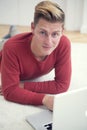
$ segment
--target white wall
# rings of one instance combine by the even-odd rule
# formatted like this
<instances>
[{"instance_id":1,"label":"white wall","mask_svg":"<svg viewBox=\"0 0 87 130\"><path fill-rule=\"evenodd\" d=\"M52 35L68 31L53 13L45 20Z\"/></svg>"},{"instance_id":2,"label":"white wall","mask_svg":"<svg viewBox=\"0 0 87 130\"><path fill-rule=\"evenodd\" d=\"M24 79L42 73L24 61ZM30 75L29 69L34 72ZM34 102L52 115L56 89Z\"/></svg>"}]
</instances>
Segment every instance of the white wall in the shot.
<instances>
[{"instance_id":1,"label":"white wall","mask_svg":"<svg viewBox=\"0 0 87 130\"><path fill-rule=\"evenodd\" d=\"M0 24L17 24L18 22L18 14L17 16L18 10L18 1L17 0L11 1L13 0L0 0Z\"/></svg>"},{"instance_id":2,"label":"white wall","mask_svg":"<svg viewBox=\"0 0 87 130\"><path fill-rule=\"evenodd\" d=\"M8 24L25 25L30 25L30 24L33 19L34 7L37 3L41 1L42 0L0 0L0 24ZM65 27L67 30L81 30L81 29L83 22L82 16L85 15L82 13L85 13L84 8L83 10L84 6L84 0L52 0L55 1L62 7L62 8L65 12L66 16ZM85 0L86 1L85 5L87 8L86 4L87 6L87 0ZM87 21L87 17L85 16L83 17L86 17L86 21Z\"/></svg>"},{"instance_id":3,"label":"white wall","mask_svg":"<svg viewBox=\"0 0 87 130\"><path fill-rule=\"evenodd\" d=\"M82 22L81 31L80 29L81 33L87 33L87 0L84 0L84 3L83 8L84 6L83 11Z\"/></svg>"},{"instance_id":4,"label":"white wall","mask_svg":"<svg viewBox=\"0 0 87 130\"><path fill-rule=\"evenodd\" d=\"M66 12L65 10L66 16L66 21L65 26L67 30L73 30L71 31L76 30L80 30L81 24L82 26L82 22L83 8L84 0L67 0L66 7Z\"/></svg>"}]
</instances>

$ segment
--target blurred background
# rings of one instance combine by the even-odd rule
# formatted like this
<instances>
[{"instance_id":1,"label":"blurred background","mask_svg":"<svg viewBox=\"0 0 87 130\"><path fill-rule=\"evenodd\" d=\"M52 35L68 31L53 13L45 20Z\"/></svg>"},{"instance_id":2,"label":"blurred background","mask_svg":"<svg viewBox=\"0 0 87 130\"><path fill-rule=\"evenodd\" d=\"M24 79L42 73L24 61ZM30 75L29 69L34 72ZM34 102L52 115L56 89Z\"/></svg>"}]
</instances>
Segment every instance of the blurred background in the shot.
<instances>
[{"instance_id":1,"label":"blurred background","mask_svg":"<svg viewBox=\"0 0 87 130\"><path fill-rule=\"evenodd\" d=\"M33 19L34 8L37 3L41 1L42 0L0 0L0 24L10 24L23 25L27 26L25 25L30 25L30 24ZM64 11L66 15L65 26L66 30L75 31L81 31L83 33L87 33L87 0L52 0L58 3L62 8Z\"/></svg>"},{"instance_id":2,"label":"blurred background","mask_svg":"<svg viewBox=\"0 0 87 130\"><path fill-rule=\"evenodd\" d=\"M24 31L28 31L30 29L30 25L33 20L34 8L37 3L41 1L42 0L0 0L0 37L2 37L8 30L10 25L17 25L19 30ZM58 3L64 11L66 16L65 23L65 30L67 34L69 32L68 36L69 35L71 39L71 41L74 35L79 39L81 40L83 36L83 41L86 42L87 42L85 38L84 40L84 35L82 34L87 34L87 13L86 15L87 9L87 0L52 0ZM86 36L87 38L87 35L85 35ZM81 34L83 35L80 35Z\"/></svg>"}]
</instances>

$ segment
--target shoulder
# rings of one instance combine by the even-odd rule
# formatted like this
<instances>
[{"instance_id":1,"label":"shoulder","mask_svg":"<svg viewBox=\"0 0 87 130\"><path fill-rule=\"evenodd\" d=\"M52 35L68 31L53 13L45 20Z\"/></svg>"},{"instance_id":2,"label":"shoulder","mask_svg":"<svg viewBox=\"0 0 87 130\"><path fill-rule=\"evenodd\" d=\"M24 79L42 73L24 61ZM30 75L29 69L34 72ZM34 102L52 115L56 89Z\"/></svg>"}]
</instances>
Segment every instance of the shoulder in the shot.
<instances>
[{"instance_id":1,"label":"shoulder","mask_svg":"<svg viewBox=\"0 0 87 130\"><path fill-rule=\"evenodd\" d=\"M2 49L6 48L10 48L15 46L19 46L28 41L30 37L31 40L32 33L22 33L17 35L16 35L11 38L4 44L4 48Z\"/></svg>"},{"instance_id":2,"label":"shoulder","mask_svg":"<svg viewBox=\"0 0 87 130\"><path fill-rule=\"evenodd\" d=\"M68 44L69 45L71 43L68 37L64 35L63 35L60 40L60 43L63 44Z\"/></svg>"},{"instance_id":3,"label":"shoulder","mask_svg":"<svg viewBox=\"0 0 87 130\"><path fill-rule=\"evenodd\" d=\"M55 53L58 55L56 56L67 53L71 53L71 43L68 37L64 35L61 37L61 38L59 43L56 49L55 48Z\"/></svg>"},{"instance_id":4,"label":"shoulder","mask_svg":"<svg viewBox=\"0 0 87 130\"><path fill-rule=\"evenodd\" d=\"M68 37L64 35L63 35L60 40L58 47L60 49L66 49L66 48L70 49L71 47L71 43Z\"/></svg>"},{"instance_id":5,"label":"shoulder","mask_svg":"<svg viewBox=\"0 0 87 130\"><path fill-rule=\"evenodd\" d=\"M60 40L60 44L59 42L60 45L69 46L71 45L71 41L70 40L67 36L63 35Z\"/></svg>"}]
</instances>

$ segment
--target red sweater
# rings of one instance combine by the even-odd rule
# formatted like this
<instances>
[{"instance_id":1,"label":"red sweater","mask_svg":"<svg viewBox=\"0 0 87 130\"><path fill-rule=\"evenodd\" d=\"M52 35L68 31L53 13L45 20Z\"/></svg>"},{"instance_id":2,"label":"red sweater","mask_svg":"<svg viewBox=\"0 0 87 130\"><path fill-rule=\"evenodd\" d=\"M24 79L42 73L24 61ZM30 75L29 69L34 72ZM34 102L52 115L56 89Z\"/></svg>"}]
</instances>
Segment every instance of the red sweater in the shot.
<instances>
[{"instance_id":1,"label":"red sweater","mask_svg":"<svg viewBox=\"0 0 87 130\"><path fill-rule=\"evenodd\" d=\"M26 104L31 104L38 105L42 104L42 100L44 96L44 94L56 94L61 93L67 91L68 88L70 83L71 73L71 49L70 42L66 36L62 36L62 37L58 46L44 61L37 61L34 57L31 51L30 46L31 41L32 37L32 33L22 33L24 34L20 34L13 37L5 43L2 53L1 73L2 75L2 85L4 97L8 100L19 103ZM42 75L46 74L52 70L54 68L55 70L55 75L54 80L50 81L38 82L30 82L26 80L33 79ZM21 81L25 81L24 84L24 89L19 87L20 80Z\"/></svg>"}]
</instances>

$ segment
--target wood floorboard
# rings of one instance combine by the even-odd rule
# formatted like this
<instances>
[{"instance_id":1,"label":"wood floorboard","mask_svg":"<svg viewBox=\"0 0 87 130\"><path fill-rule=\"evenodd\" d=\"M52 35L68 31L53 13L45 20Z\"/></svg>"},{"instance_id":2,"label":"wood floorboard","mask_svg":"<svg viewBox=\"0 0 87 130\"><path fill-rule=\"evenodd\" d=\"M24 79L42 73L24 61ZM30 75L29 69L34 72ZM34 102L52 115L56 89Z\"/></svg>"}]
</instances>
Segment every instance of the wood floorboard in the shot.
<instances>
[{"instance_id":1,"label":"wood floorboard","mask_svg":"<svg viewBox=\"0 0 87 130\"><path fill-rule=\"evenodd\" d=\"M83 43L87 43L87 34L82 34L78 31L64 31L64 34L68 36L71 42L73 42L80 43L78 42ZM1 38L7 34L9 30L10 25L0 25L0 38ZM31 30L29 26L17 26L18 31L21 32L29 32Z\"/></svg>"}]
</instances>

